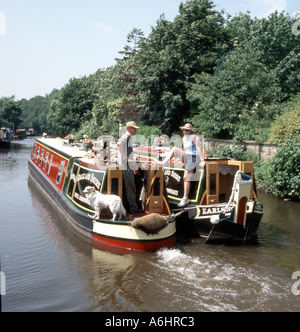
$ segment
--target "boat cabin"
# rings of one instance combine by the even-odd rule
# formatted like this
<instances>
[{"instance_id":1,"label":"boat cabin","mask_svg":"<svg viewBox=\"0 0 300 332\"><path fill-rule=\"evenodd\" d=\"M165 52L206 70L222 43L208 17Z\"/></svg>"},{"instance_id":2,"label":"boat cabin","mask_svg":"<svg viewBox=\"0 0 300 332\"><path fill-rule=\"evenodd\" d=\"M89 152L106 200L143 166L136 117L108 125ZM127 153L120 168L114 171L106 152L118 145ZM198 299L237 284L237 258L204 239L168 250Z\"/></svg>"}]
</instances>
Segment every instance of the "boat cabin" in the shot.
<instances>
[{"instance_id":1,"label":"boat cabin","mask_svg":"<svg viewBox=\"0 0 300 332\"><path fill-rule=\"evenodd\" d=\"M190 205L209 205L229 202L230 197L235 176L238 171L242 171L243 173L249 175L253 180L254 173L253 166L253 162L219 159L207 159L205 169L199 169L193 178L189 197ZM183 196L183 183L184 169L182 168L165 167L164 172L166 185L166 189L170 203L178 204ZM256 197L252 183L251 189L250 198L254 198Z\"/></svg>"},{"instance_id":2,"label":"boat cabin","mask_svg":"<svg viewBox=\"0 0 300 332\"><path fill-rule=\"evenodd\" d=\"M127 205L125 189L123 185L123 172L116 163L112 163L111 159L115 154L115 149L112 150L112 154L107 157L102 148L101 153L97 153L97 150L87 152L62 140L56 139L49 139L45 140L37 140L34 145L31 156L32 160L57 189L69 199L78 208L87 213L93 213L87 199L82 191L88 186L94 186L101 194L116 195L122 199L125 209ZM151 213L170 215L171 212L165 196L164 185L164 173L162 168L153 170L149 162L142 162L140 166L140 172L141 176L140 181L137 181L137 191L138 203L141 209ZM111 214L107 211L101 211L101 218L107 219L111 219Z\"/></svg>"},{"instance_id":3,"label":"boat cabin","mask_svg":"<svg viewBox=\"0 0 300 332\"><path fill-rule=\"evenodd\" d=\"M11 141L13 140L13 131L11 129L7 128L0 128L0 148L3 147L5 147L4 148L9 146Z\"/></svg>"}]
</instances>

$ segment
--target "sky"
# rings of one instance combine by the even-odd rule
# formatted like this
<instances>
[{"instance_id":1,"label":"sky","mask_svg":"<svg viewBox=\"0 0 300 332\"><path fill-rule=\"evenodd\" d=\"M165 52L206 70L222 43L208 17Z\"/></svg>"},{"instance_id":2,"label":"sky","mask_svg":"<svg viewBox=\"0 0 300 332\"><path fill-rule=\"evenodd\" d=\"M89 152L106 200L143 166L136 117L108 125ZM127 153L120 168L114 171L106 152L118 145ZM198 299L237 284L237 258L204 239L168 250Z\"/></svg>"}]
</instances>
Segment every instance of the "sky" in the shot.
<instances>
[{"instance_id":1,"label":"sky","mask_svg":"<svg viewBox=\"0 0 300 332\"><path fill-rule=\"evenodd\" d=\"M173 20L178 13L179 4L184 0L0 0L0 97L6 97L15 96L16 100L29 99L38 95L44 96L50 93L54 88L61 89L72 77L79 77L92 74L100 68L106 68L115 64L115 58L120 56L118 52L122 51L127 42L127 36L133 28L140 28L147 36L162 13L169 20ZM300 11L300 0L214 0L217 10L224 9L226 13L233 15L250 11L251 15L259 18L266 17L275 10L288 12L291 16Z\"/></svg>"}]
</instances>

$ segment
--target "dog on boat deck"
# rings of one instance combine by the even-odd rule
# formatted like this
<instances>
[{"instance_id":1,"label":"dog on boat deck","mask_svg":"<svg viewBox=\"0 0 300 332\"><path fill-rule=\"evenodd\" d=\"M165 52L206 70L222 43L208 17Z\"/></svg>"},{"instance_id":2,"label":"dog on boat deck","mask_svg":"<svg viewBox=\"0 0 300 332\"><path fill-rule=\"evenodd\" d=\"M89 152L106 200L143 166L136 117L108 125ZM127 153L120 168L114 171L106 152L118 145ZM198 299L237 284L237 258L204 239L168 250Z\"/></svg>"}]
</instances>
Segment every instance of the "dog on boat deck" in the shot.
<instances>
[{"instance_id":1,"label":"dog on boat deck","mask_svg":"<svg viewBox=\"0 0 300 332\"><path fill-rule=\"evenodd\" d=\"M102 209L108 209L112 212L113 216L113 221L116 221L118 216L120 217L118 218L126 217L126 211L123 205L120 197L115 195L105 195L98 192L97 193L95 188L91 186L87 186L83 191L83 193L89 201L90 202L90 206L94 208L95 212L95 215L91 217L95 220L100 218L100 213Z\"/></svg>"}]
</instances>

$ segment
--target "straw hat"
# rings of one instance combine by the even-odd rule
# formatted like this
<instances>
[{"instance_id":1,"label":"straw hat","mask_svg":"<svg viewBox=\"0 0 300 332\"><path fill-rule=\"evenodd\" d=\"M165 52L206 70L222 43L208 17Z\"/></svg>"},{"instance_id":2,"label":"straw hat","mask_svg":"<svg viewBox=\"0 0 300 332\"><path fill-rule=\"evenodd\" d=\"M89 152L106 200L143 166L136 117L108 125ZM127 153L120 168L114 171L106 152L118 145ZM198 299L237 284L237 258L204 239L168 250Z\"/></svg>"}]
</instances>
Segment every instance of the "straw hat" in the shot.
<instances>
[{"instance_id":1,"label":"straw hat","mask_svg":"<svg viewBox=\"0 0 300 332\"><path fill-rule=\"evenodd\" d=\"M191 124L187 124L182 127L180 127L181 130L185 130L183 129L189 130L193 132L196 130L192 127L192 125Z\"/></svg>"},{"instance_id":2,"label":"straw hat","mask_svg":"<svg viewBox=\"0 0 300 332\"><path fill-rule=\"evenodd\" d=\"M130 128L134 128L139 129L139 128L136 123L135 121L130 121L132 122L128 122L126 125L127 129L129 127Z\"/></svg>"}]
</instances>

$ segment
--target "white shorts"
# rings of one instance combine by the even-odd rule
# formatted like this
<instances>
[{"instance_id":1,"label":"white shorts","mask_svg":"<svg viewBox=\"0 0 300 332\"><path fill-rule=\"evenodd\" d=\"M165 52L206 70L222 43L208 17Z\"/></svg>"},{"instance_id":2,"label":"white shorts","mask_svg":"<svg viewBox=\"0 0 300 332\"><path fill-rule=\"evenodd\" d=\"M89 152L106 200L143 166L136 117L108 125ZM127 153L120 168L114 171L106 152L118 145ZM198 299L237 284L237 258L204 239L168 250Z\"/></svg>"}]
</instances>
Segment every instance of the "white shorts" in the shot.
<instances>
[{"instance_id":1,"label":"white shorts","mask_svg":"<svg viewBox=\"0 0 300 332\"><path fill-rule=\"evenodd\" d=\"M192 172L193 171L195 172L199 167L199 165L201 161L198 155L194 155L186 154L184 156L185 170Z\"/></svg>"}]
</instances>

